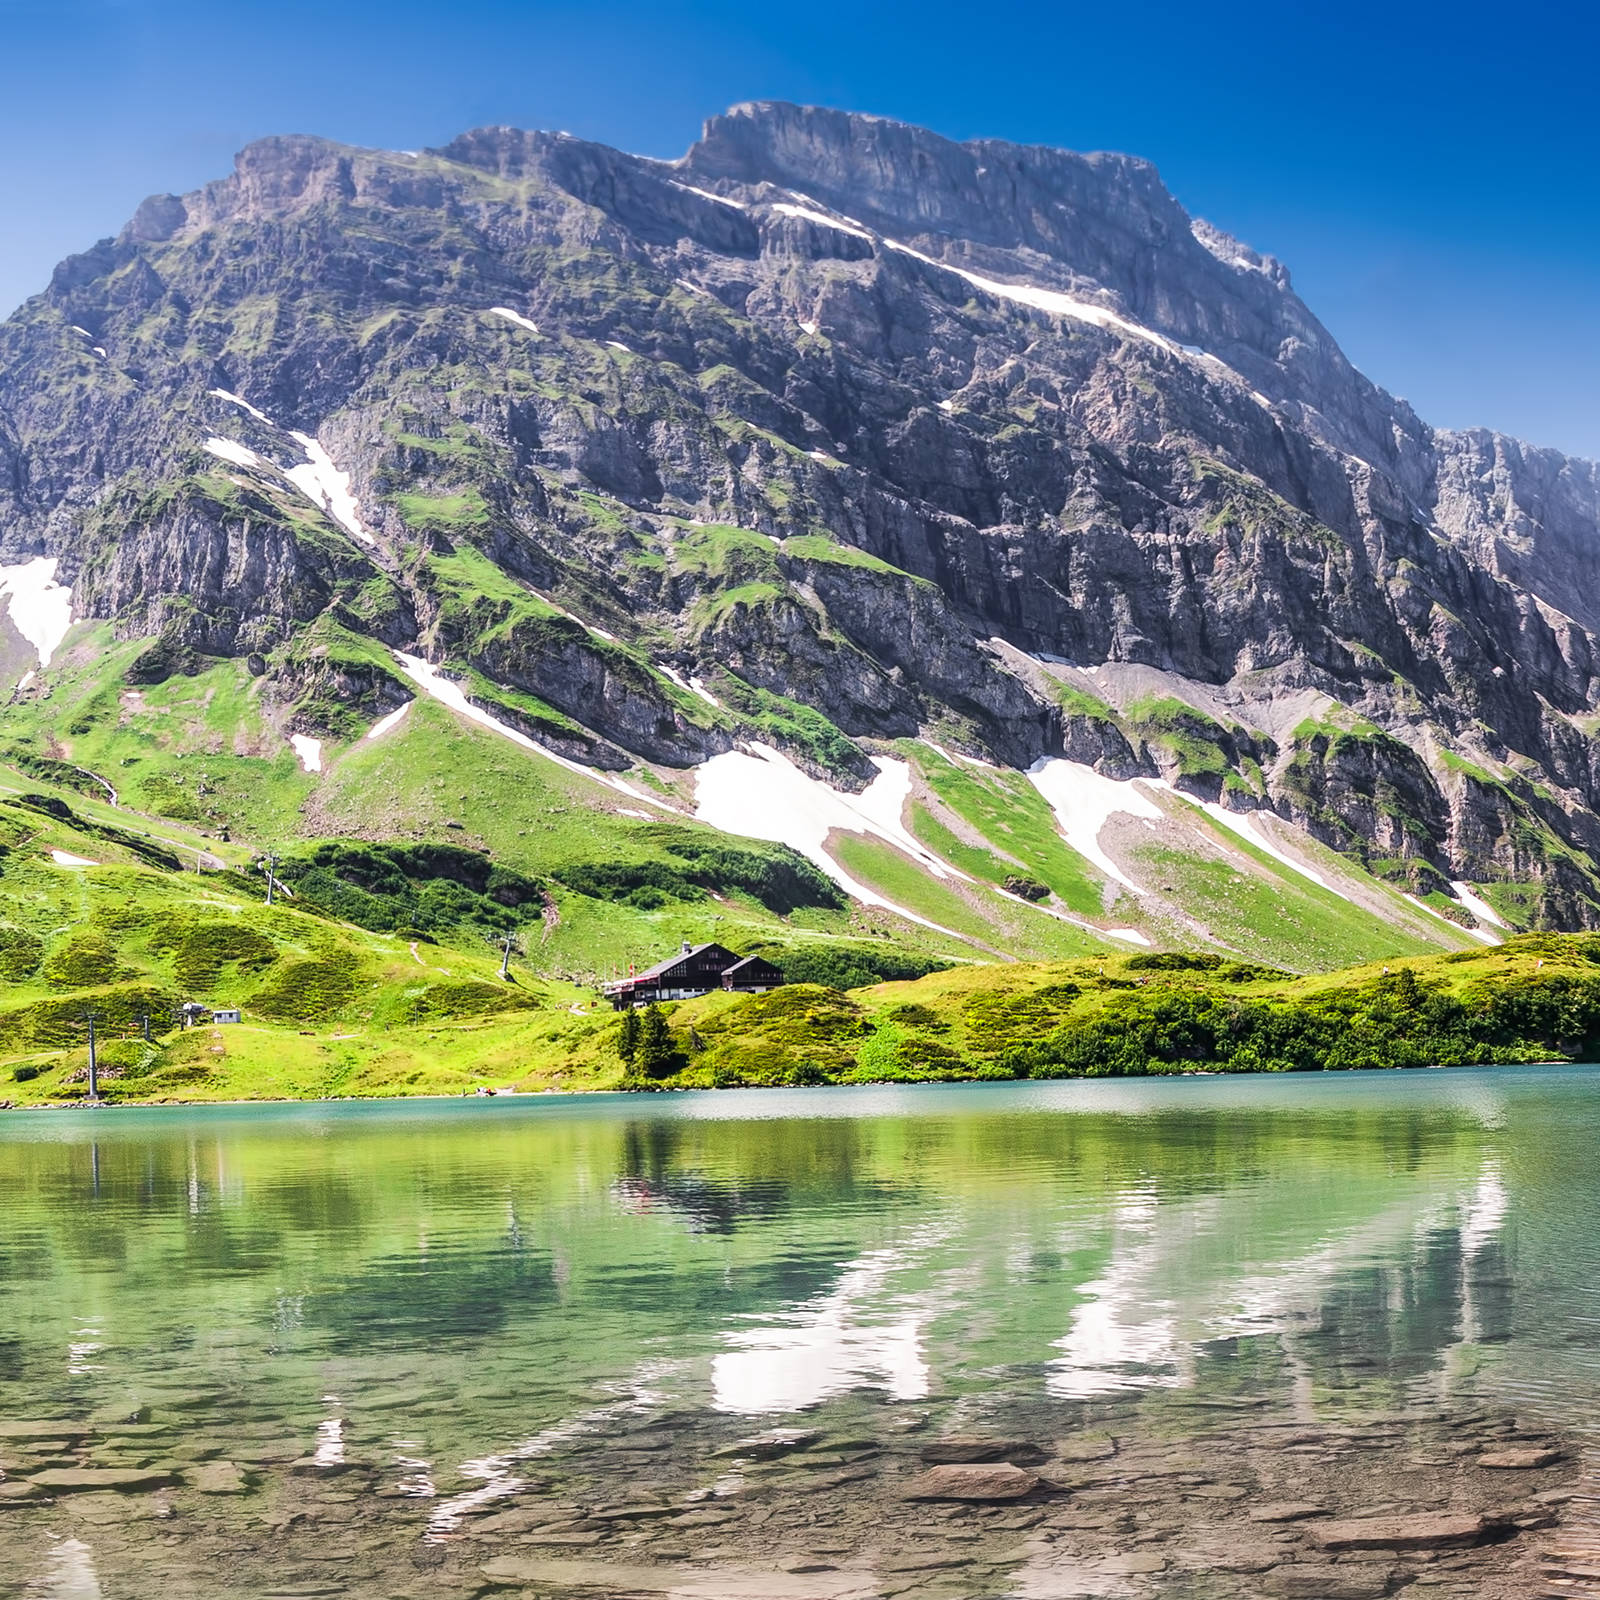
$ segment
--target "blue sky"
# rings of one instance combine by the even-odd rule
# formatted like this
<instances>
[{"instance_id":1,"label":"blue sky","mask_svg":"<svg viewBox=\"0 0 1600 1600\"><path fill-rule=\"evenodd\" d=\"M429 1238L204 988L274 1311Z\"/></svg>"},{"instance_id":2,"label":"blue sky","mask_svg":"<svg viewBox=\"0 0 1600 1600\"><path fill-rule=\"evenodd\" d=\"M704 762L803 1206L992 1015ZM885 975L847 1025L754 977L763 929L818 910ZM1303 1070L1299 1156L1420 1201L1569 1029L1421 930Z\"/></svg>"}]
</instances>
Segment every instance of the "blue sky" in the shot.
<instances>
[{"instance_id":1,"label":"blue sky","mask_svg":"<svg viewBox=\"0 0 1600 1600\"><path fill-rule=\"evenodd\" d=\"M675 5L392 0L0 0L0 315L43 286L56 259L118 229L145 193L188 189L228 171L234 149L264 133L311 132L358 143L410 149L487 122L558 128L651 155L681 154L705 116L741 99L780 98L866 110L922 123L949 135L1125 150L1152 159L1185 207L1287 262L1301 294L1366 372L1441 426L1485 425L1600 458L1600 120L1593 112L1600 12L1536 0L1517 5L1234 0L1231 4L873 2L811 8L705 0Z\"/></svg>"}]
</instances>

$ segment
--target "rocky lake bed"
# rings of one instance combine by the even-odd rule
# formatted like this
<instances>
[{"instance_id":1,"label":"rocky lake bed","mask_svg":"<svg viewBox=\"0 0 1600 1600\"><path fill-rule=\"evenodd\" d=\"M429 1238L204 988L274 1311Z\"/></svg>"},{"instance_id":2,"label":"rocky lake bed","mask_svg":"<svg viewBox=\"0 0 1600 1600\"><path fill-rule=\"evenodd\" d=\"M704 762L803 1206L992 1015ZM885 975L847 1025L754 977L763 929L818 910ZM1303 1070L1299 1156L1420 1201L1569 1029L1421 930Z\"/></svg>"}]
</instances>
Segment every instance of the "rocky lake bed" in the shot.
<instances>
[{"instance_id":1,"label":"rocky lake bed","mask_svg":"<svg viewBox=\"0 0 1600 1600\"><path fill-rule=\"evenodd\" d=\"M1371 1600L1405 1591L1421 1600L1517 1600L1547 1593L1584 1593L1582 1564L1568 1550L1595 1517L1576 1442L1492 1407L1310 1412L1269 1399L1210 1400L1161 1394L1123 1403L998 1403L973 1419L971 1405L837 1403L805 1426L750 1429L750 1419L696 1412L628 1413L552 1431L524 1447L447 1470L360 1436L301 1436L263 1416L222 1436L172 1406L139 1407L133 1419L0 1419L1 1593L18 1596L322 1597L585 1596L771 1597L775 1600L1166 1595L1271 1600Z\"/></svg>"}]
</instances>

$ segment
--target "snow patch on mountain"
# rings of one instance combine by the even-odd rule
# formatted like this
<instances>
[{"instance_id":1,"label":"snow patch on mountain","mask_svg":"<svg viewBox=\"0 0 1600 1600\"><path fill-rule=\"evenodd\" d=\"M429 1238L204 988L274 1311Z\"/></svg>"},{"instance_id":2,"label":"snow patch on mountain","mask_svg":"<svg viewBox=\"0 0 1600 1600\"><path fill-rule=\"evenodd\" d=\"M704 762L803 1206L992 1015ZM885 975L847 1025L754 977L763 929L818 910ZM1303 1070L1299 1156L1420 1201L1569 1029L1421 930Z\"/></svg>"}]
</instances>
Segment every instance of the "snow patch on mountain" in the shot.
<instances>
[{"instance_id":1,"label":"snow patch on mountain","mask_svg":"<svg viewBox=\"0 0 1600 1600\"><path fill-rule=\"evenodd\" d=\"M256 452L236 441L218 436L212 436L205 440L203 448L217 458L242 467L259 467L263 464Z\"/></svg>"},{"instance_id":2,"label":"snow patch on mountain","mask_svg":"<svg viewBox=\"0 0 1600 1600\"><path fill-rule=\"evenodd\" d=\"M460 685L442 676L437 668L419 657L396 651L395 658L406 675L431 697L458 714L484 727L515 744L565 769L651 805L662 811L675 810L622 780L564 757L470 702Z\"/></svg>"},{"instance_id":3,"label":"snow patch on mountain","mask_svg":"<svg viewBox=\"0 0 1600 1600\"><path fill-rule=\"evenodd\" d=\"M301 432L291 431L290 435L306 453L308 461L287 470L286 475L321 509L348 532L366 544L373 545L377 542L361 523L358 503L351 492L349 476L338 469L326 450L316 438Z\"/></svg>"},{"instance_id":4,"label":"snow patch on mountain","mask_svg":"<svg viewBox=\"0 0 1600 1600\"><path fill-rule=\"evenodd\" d=\"M1459 934L1472 937L1485 944L1498 945L1501 941L1499 935L1491 930L1482 927L1466 928L1455 922L1437 909L1411 893L1404 893L1401 897L1420 910L1444 923Z\"/></svg>"},{"instance_id":5,"label":"snow patch on mountain","mask_svg":"<svg viewBox=\"0 0 1600 1600\"><path fill-rule=\"evenodd\" d=\"M1451 885L1464 906L1482 922L1499 929L1508 930L1508 925L1504 920L1487 901L1475 892L1471 884L1462 880L1454 880Z\"/></svg>"},{"instance_id":6,"label":"snow patch on mountain","mask_svg":"<svg viewBox=\"0 0 1600 1600\"><path fill-rule=\"evenodd\" d=\"M48 557L37 557L25 562L0 568L0 598L15 629L37 652L41 669L47 667L71 625L71 589L56 582L58 560Z\"/></svg>"},{"instance_id":7,"label":"snow patch on mountain","mask_svg":"<svg viewBox=\"0 0 1600 1600\"><path fill-rule=\"evenodd\" d=\"M524 315L511 308L502 306L489 307L489 314L496 315L513 323L538 336L541 331L538 325Z\"/></svg>"},{"instance_id":8,"label":"snow patch on mountain","mask_svg":"<svg viewBox=\"0 0 1600 1600\"><path fill-rule=\"evenodd\" d=\"M289 740L303 769L309 773L320 773L323 769L321 750L321 741L303 734L291 734Z\"/></svg>"},{"instance_id":9,"label":"snow patch on mountain","mask_svg":"<svg viewBox=\"0 0 1600 1600\"><path fill-rule=\"evenodd\" d=\"M724 832L784 844L814 863L848 894L865 904L880 906L921 925L946 933L954 932L897 905L853 878L826 852L826 840L834 830L876 837L906 852L943 878L953 872L910 836L900 819L911 782L908 764L888 758L874 758L880 774L861 795L848 795L812 778L774 748L757 742L746 751L728 751L696 768L696 817Z\"/></svg>"},{"instance_id":10,"label":"snow patch on mountain","mask_svg":"<svg viewBox=\"0 0 1600 1600\"><path fill-rule=\"evenodd\" d=\"M743 211L747 209L743 202L677 180L669 179L668 181L673 187L696 196L736 210Z\"/></svg>"},{"instance_id":11,"label":"snow patch on mountain","mask_svg":"<svg viewBox=\"0 0 1600 1600\"><path fill-rule=\"evenodd\" d=\"M874 236L858 223L839 219L808 207L784 203L775 203L772 208L776 213L824 226L872 242Z\"/></svg>"},{"instance_id":12,"label":"snow patch on mountain","mask_svg":"<svg viewBox=\"0 0 1600 1600\"><path fill-rule=\"evenodd\" d=\"M268 426L277 427L271 418L236 393L220 388L214 388L208 393L214 397L219 398L242 409L256 420Z\"/></svg>"},{"instance_id":13,"label":"snow patch on mountain","mask_svg":"<svg viewBox=\"0 0 1600 1600\"><path fill-rule=\"evenodd\" d=\"M414 702L409 701L398 708L379 719L368 731L365 737L370 740L380 737L400 723L405 717Z\"/></svg>"},{"instance_id":14,"label":"snow patch on mountain","mask_svg":"<svg viewBox=\"0 0 1600 1600\"><path fill-rule=\"evenodd\" d=\"M1267 854L1274 860L1317 885L1355 903L1353 898L1314 869L1289 854L1274 842L1260 825L1256 814L1234 812L1215 802L1202 800L1176 789L1165 779L1146 780L1150 787L1163 789L1202 811L1221 827Z\"/></svg>"},{"instance_id":15,"label":"snow patch on mountain","mask_svg":"<svg viewBox=\"0 0 1600 1600\"><path fill-rule=\"evenodd\" d=\"M1108 878L1137 894L1146 892L1128 876L1099 845L1099 833L1113 815L1122 814L1159 821L1165 813L1136 786L1142 780L1114 780L1081 763L1048 757L1037 760L1026 775L1052 808L1063 837L1076 852L1092 863Z\"/></svg>"}]
</instances>

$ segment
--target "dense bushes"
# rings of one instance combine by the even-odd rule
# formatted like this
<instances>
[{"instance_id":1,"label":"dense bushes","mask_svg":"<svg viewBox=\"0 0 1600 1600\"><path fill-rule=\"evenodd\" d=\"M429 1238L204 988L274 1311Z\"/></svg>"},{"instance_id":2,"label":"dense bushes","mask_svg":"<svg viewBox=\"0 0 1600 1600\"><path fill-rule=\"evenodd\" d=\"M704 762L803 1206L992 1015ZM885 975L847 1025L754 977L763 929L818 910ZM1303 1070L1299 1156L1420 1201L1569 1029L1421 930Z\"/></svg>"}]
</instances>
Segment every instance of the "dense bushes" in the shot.
<instances>
[{"instance_id":1,"label":"dense bushes","mask_svg":"<svg viewBox=\"0 0 1600 1600\"><path fill-rule=\"evenodd\" d=\"M781 916L803 907L839 908L846 902L842 891L814 865L793 851L776 847L767 852L748 849L659 829L644 830L663 853L654 859L633 862L599 861L572 863L553 869L553 876L566 887L590 897L623 902L646 910L673 902L700 900L709 892L743 892Z\"/></svg>"},{"instance_id":2,"label":"dense bushes","mask_svg":"<svg viewBox=\"0 0 1600 1600\"><path fill-rule=\"evenodd\" d=\"M404 1021L416 1023L484 1017L512 1011L534 1009L541 1003L538 994L530 994L511 986L471 980L458 980L453 982L428 986L409 1000Z\"/></svg>"},{"instance_id":3,"label":"dense bushes","mask_svg":"<svg viewBox=\"0 0 1600 1600\"><path fill-rule=\"evenodd\" d=\"M472 924L502 932L519 926L518 907L542 903L542 887L533 879L498 864L479 852L448 845L365 844L328 842L281 863L278 875L299 901L372 931L415 930L426 934Z\"/></svg>"},{"instance_id":4,"label":"dense bushes","mask_svg":"<svg viewBox=\"0 0 1600 1600\"><path fill-rule=\"evenodd\" d=\"M1016 1074L1041 1077L1145 1074L1206 1067L1228 1072L1329 1070L1464 1065L1558 1057L1592 1056L1600 1047L1600 978L1562 974L1525 980L1480 981L1455 995L1402 969L1367 985L1339 989L1305 1000L1244 999L1202 990L1172 989L1118 994L1093 1016L1063 1024L1041 1042L1013 1044L1003 1058Z\"/></svg>"},{"instance_id":5,"label":"dense bushes","mask_svg":"<svg viewBox=\"0 0 1600 1600\"><path fill-rule=\"evenodd\" d=\"M908 981L948 969L950 962L894 948L882 949L867 945L831 942L782 951L762 951L781 971L786 983L814 985L841 990L864 987L887 981Z\"/></svg>"},{"instance_id":6,"label":"dense bushes","mask_svg":"<svg viewBox=\"0 0 1600 1600\"><path fill-rule=\"evenodd\" d=\"M205 993L218 981L225 966L234 965L240 973L259 973L271 965L279 951L268 937L239 921L214 920L191 922L172 917L159 926L151 940L151 949L173 955L175 974L185 988L195 993Z\"/></svg>"},{"instance_id":7,"label":"dense bushes","mask_svg":"<svg viewBox=\"0 0 1600 1600\"><path fill-rule=\"evenodd\" d=\"M42 941L26 931L9 927L0 927L0 979L12 982L23 982L37 972L43 953Z\"/></svg>"},{"instance_id":8,"label":"dense bushes","mask_svg":"<svg viewBox=\"0 0 1600 1600\"><path fill-rule=\"evenodd\" d=\"M322 1022L345 1006L354 997L357 975L349 959L313 959L289 962L280 967L271 980L253 998L252 1009L269 1020Z\"/></svg>"}]
</instances>

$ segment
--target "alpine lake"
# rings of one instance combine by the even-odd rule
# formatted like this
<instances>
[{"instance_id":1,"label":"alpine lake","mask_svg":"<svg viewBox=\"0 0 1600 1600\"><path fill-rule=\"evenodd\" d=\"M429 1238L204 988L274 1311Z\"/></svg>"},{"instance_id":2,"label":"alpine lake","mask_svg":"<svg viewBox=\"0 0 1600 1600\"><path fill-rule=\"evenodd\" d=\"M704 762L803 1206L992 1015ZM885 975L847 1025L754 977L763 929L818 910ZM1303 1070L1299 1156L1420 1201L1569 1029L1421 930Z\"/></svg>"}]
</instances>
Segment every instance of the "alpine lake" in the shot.
<instances>
[{"instance_id":1,"label":"alpine lake","mask_svg":"<svg viewBox=\"0 0 1600 1600\"><path fill-rule=\"evenodd\" d=\"M221 1597L648 1596L853 1600L857 1597L1255 1596L1302 1600L1583 1593L1594 1530L1589 1454L1600 1415L1600 1067L1419 1072L11 1113L0 1124L0 1594L38 1600L217 1600Z\"/></svg>"}]
</instances>

